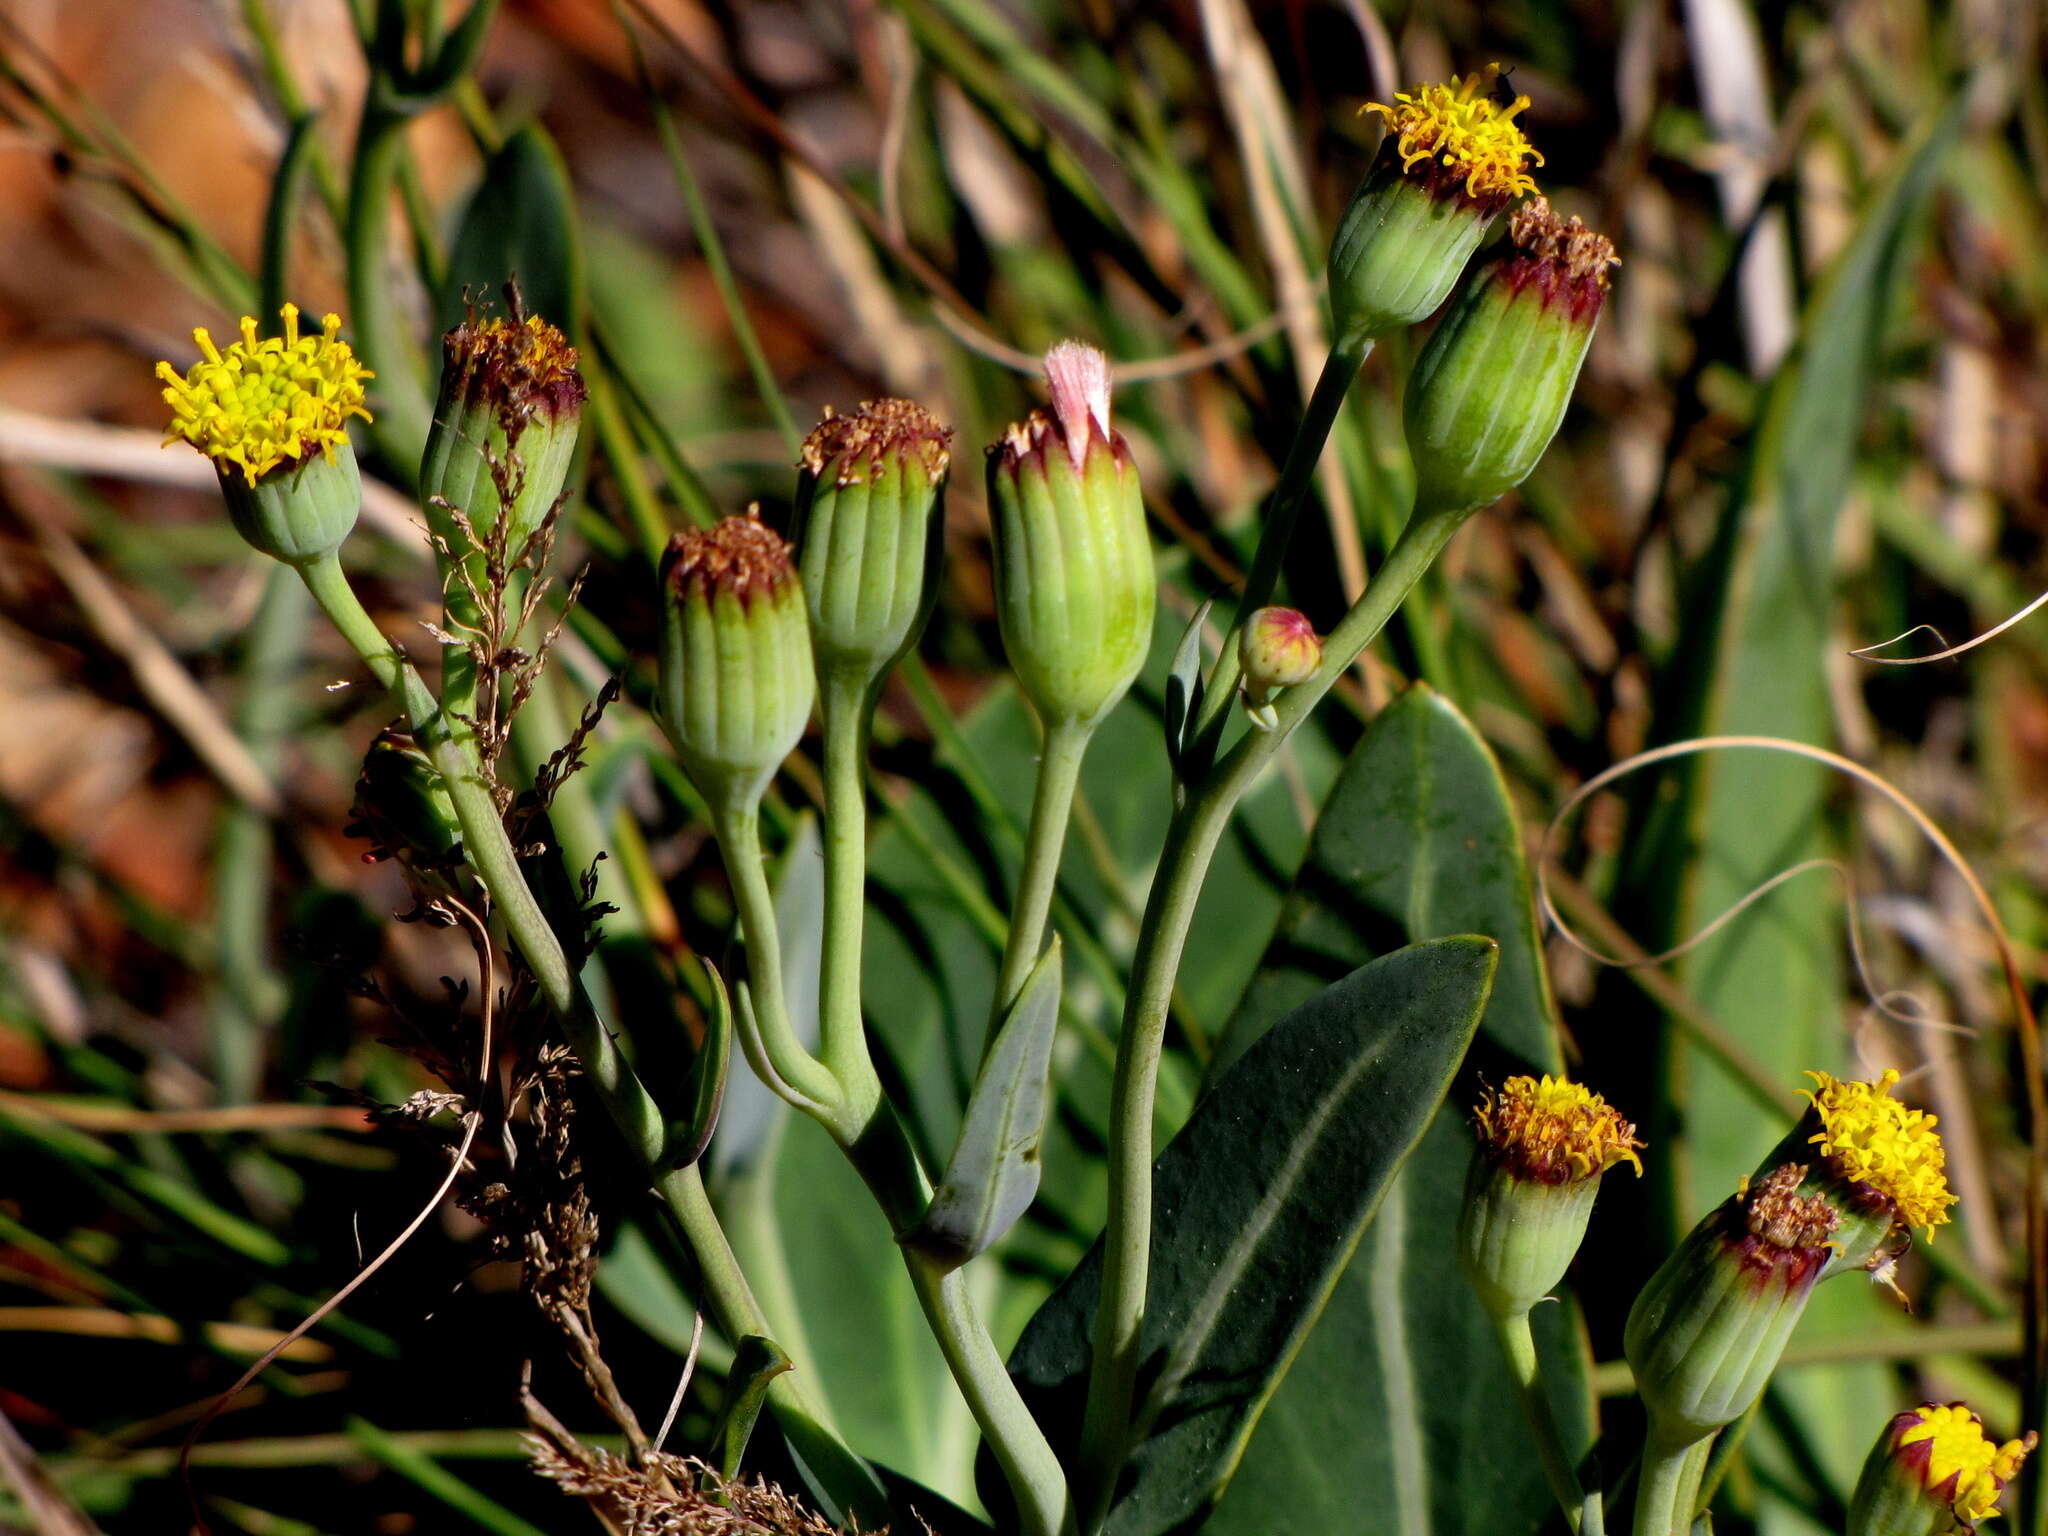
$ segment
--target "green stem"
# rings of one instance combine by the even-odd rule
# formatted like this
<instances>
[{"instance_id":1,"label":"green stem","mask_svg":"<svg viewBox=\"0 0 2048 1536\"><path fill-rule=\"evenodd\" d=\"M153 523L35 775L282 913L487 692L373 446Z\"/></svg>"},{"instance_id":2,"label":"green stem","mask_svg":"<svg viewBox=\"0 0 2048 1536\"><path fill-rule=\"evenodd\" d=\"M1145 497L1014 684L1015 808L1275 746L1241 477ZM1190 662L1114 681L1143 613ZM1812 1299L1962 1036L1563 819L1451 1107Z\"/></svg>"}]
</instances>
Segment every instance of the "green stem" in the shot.
<instances>
[{"instance_id":1,"label":"green stem","mask_svg":"<svg viewBox=\"0 0 2048 1536\"><path fill-rule=\"evenodd\" d=\"M410 482L417 473L433 414L421 363L396 304L389 281L387 240L390 199L405 153L404 131L410 115L380 102L381 86L373 82L362 113L350 186L347 234L348 289L359 353L376 374L376 413L371 429L393 473Z\"/></svg>"},{"instance_id":2,"label":"green stem","mask_svg":"<svg viewBox=\"0 0 2048 1536\"><path fill-rule=\"evenodd\" d=\"M961 1393L999 1465L1017 1503L1021 1536L1073 1536L1074 1508L1065 1472L1007 1369L970 1294L966 1268L941 1269L907 1246L901 1253L927 1321ZM920 1219L929 1192L903 1124L892 1105L883 1102L857 1136L841 1142L893 1230L902 1231Z\"/></svg>"},{"instance_id":3,"label":"green stem","mask_svg":"<svg viewBox=\"0 0 2048 1536\"><path fill-rule=\"evenodd\" d=\"M903 1231L919 1220L929 1193L916 1154L895 1108L882 1097L862 1035L855 1035L862 1078L843 1078L805 1051L795 1037L784 1009L777 923L763 868L756 810L749 805L713 805L713 819L739 910L763 1051L783 1081L815 1102L803 1105L832 1134L872 1192L893 1233ZM930 1327L964 1398L1014 1492L1026 1536L1057 1536L1069 1523L1071 1504L1064 1472L1011 1378L968 1293L962 1272L941 1272L908 1247L900 1249ZM827 849L824 981L833 1002L820 1004L824 1028L861 1029L858 993L861 921L864 910L864 807L861 768L869 697L843 676L825 682Z\"/></svg>"},{"instance_id":4,"label":"green stem","mask_svg":"<svg viewBox=\"0 0 2048 1536\"><path fill-rule=\"evenodd\" d=\"M925 1315L953 1375L1018 1502L1018 1529L1026 1536L1060 1536L1073 1531L1073 1508L1064 1470L1022 1398L969 1295L965 1267L941 1272L906 1249L905 1259Z\"/></svg>"},{"instance_id":5,"label":"green stem","mask_svg":"<svg viewBox=\"0 0 2048 1536\"><path fill-rule=\"evenodd\" d=\"M237 800L224 810L212 865L219 985L210 1007L217 1091L223 1104L252 1102L261 1083L266 1032L283 1008L288 989L276 971L269 944L273 866L273 826L264 814ZM253 758L268 771L276 770L282 740L289 734L292 694L310 612L304 591L287 569L273 566L248 637L242 665L243 692L235 723Z\"/></svg>"},{"instance_id":6,"label":"green stem","mask_svg":"<svg viewBox=\"0 0 2048 1536\"><path fill-rule=\"evenodd\" d=\"M1712 1437L1682 1443L1666 1438L1653 1422L1643 1450L1632 1531L1634 1536L1690 1536L1696 1499Z\"/></svg>"},{"instance_id":7,"label":"green stem","mask_svg":"<svg viewBox=\"0 0 2048 1536\"><path fill-rule=\"evenodd\" d=\"M819 700L823 731L824 837L825 891L820 1000L822 1058L846 1098L853 1123L865 1122L882 1097L865 1036L861 998L866 859L865 766L874 695L863 674L835 669L822 679Z\"/></svg>"},{"instance_id":8,"label":"green stem","mask_svg":"<svg viewBox=\"0 0 2048 1536\"><path fill-rule=\"evenodd\" d=\"M1519 1391L1522 1404L1550 1488L1574 1531L1579 1528L1585 1495L1579 1484L1573 1462L1561 1440L1543 1386L1537 1352L1527 1311L1495 1319L1496 1332Z\"/></svg>"},{"instance_id":9,"label":"green stem","mask_svg":"<svg viewBox=\"0 0 2048 1536\"><path fill-rule=\"evenodd\" d=\"M760 840L758 798L714 797L711 804L714 832L722 850L747 951L746 966L753 1014L769 1064L782 1082L811 1103L823 1122L844 1141L845 1120L836 1113L843 1097L833 1073L798 1040L790 1021L783 981L778 928Z\"/></svg>"},{"instance_id":10,"label":"green stem","mask_svg":"<svg viewBox=\"0 0 2048 1536\"><path fill-rule=\"evenodd\" d=\"M1044 949L1045 935L1083 759L1094 728L1094 723L1057 719L1046 726L1019 881L1000 969L984 1056Z\"/></svg>"},{"instance_id":11,"label":"green stem","mask_svg":"<svg viewBox=\"0 0 2048 1536\"><path fill-rule=\"evenodd\" d=\"M1288 689L1276 700L1274 729L1249 731L1192 794L1171 823L1142 921L1119 1041L1111 1107L1108 1211L1102 1291L1095 1323L1093 1357L1083 1438L1082 1496L1092 1524L1106 1509L1126 1448L1145 1309L1151 1241L1153 1122L1158 1073L1173 985L1207 869L1238 800L1335 682L1375 637L1469 513L1417 509L1370 587L1327 638L1322 665L1311 679Z\"/></svg>"},{"instance_id":12,"label":"green stem","mask_svg":"<svg viewBox=\"0 0 2048 1536\"><path fill-rule=\"evenodd\" d=\"M696 1165L664 1171L667 1153L664 1119L570 968L563 949L526 883L490 790L472 765L464 762L439 706L409 663L382 634L351 589L337 559L330 556L298 569L309 591L374 676L404 710L417 743L441 772L464 835L466 854L548 1003L561 1018L571 1045L612 1120L652 1177L693 1247L714 1311L734 1337L770 1331L708 1201ZM864 1464L833 1437L806 1386L785 1375L771 1389L771 1398L807 1461L841 1500L871 1519L886 1513L886 1504Z\"/></svg>"},{"instance_id":13,"label":"green stem","mask_svg":"<svg viewBox=\"0 0 2048 1536\"><path fill-rule=\"evenodd\" d=\"M1335 343L1318 378L1268 503L1252 567L1247 575L1235 617L1205 695L1199 739L1207 745L1197 750L1197 766L1213 757L1241 671L1236 640L1246 618L1272 599L1310 485L1349 389L1371 351L1372 341Z\"/></svg>"},{"instance_id":14,"label":"green stem","mask_svg":"<svg viewBox=\"0 0 2048 1536\"><path fill-rule=\"evenodd\" d=\"M657 1187L694 1254L715 1320L730 1339L772 1336L772 1330L725 1235L703 1185L698 1163L665 1174ZM808 1469L824 1485L868 1520L886 1508L886 1495L868 1465L848 1449L829 1425L824 1411L801 1372L783 1372L769 1387L778 1422Z\"/></svg>"}]
</instances>

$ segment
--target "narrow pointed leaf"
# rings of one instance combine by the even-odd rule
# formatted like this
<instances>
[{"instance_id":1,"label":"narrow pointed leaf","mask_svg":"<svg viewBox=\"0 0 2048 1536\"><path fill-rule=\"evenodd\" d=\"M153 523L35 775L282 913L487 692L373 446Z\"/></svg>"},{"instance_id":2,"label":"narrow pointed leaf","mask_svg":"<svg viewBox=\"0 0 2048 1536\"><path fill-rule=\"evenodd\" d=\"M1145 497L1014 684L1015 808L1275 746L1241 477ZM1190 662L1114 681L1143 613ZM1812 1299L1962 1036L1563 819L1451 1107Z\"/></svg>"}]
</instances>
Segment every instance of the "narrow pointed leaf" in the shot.
<instances>
[{"instance_id":1,"label":"narrow pointed leaf","mask_svg":"<svg viewBox=\"0 0 2048 1536\"><path fill-rule=\"evenodd\" d=\"M1151 1274L1139 1367L1142 1396L1130 1453L1104 1530L1119 1536L1153 1536L1194 1526L1219 1499L1268 1401L1303 1345L1398 1169L1433 1118L1473 1036L1489 993L1498 951L1492 939L1465 935L1411 947L1368 964L1303 1003L1246 1050L1197 1108L1156 1165ZM1063 1455L1074 1455L1102 1265L1099 1242L1032 1320L1011 1359L1011 1371Z\"/></svg>"},{"instance_id":2,"label":"narrow pointed leaf","mask_svg":"<svg viewBox=\"0 0 2048 1536\"><path fill-rule=\"evenodd\" d=\"M733 1008L723 977L713 965L705 964L712 984L714 1003L711 1019L707 1020L705 1036L690 1069L690 1117L676 1138L680 1167L697 1161L708 1148L717 1125L725 1094L734 1030Z\"/></svg>"},{"instance_id":3,"label":"narrow pointed leaf","mask_svg":"<svg viewBox=\"0 0 2048 1536\"><path fill-rule=\"evenodd\" d=\"M728 1481L736 1476L755 1425L766 1405L769 1388L776 1377L793 1368L792 1358L769 1338L749 1334L740 1340L728 1378L727 1396L710 1458Z\"/></svg>"},{"instance_id":4,"label":"narrow pointed leaf","mask_svg":"<svg viewBox=\"0 0 2048 1536\"><path fill-rule=\"evenodd\" d=\"M1199 717L1204 693L1204 680L1202 672L1202 630L1212 604L1204 602L1187 627L1173 655L1166 681L1163 703L1164 729L1169 762L1178 770L1186 745L1184 738L1188 722Z\"/></svg>"},{"instance_id":5,"label":"narrow pointed leaf","mask_svg":"<svg viewBox=\"0 0 2048 1536\"><path fill-rule=\"evenodd\" d=\"M1057 935L1027 979L1000 1031L973 1089L945 1176L919 1224L898 1239L947 1267L957 1267L987 1249L1005 1233L1030 1204L1040 1183L1042 1143L1050 1100L1049 1071L1058 1022L1062 979L1062 949Z\"/></svg>"}]
</instances>

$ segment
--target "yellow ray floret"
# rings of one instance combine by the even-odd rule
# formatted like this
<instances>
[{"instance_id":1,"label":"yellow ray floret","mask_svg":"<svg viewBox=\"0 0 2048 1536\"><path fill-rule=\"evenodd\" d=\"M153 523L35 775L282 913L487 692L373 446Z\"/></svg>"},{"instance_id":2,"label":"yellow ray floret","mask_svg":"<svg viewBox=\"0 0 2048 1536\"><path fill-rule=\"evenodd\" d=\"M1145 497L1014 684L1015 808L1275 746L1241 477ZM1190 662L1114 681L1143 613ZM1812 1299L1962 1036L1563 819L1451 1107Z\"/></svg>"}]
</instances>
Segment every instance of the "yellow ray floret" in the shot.
<instances>
[{"instance_id":1,"label":"yellow ray floret","mask_svg":"<svg viewBox=\"0 0 2048 1536\"><path fill-rule=\"evenodd\" d=\"M1396 140L1405 171L1437 162L1454 175L1472 197L1515 196L1537 190L1525 166L1545 162L1513 119L1530 104L1526 94L1503 106L1492 97L1500 66L1493 64L1471 75L1396 95L1394 104L1368 103L1363 110L1380 114Z\"/></svg>"},{"instance_id":2,"label":"yellow ray floret","mask_svg":"<svg viewBox=\"0 0 2048 1536\"><path fill-rule=\"evenodd\" d=\"M1997 1503L2004 1486L2012 1480L2035 1443L2033 1436L2000 1445L1986 1437L1979 1416L1961 1404L1927 1405L1915 1410L1915 1418L1894 1435L1894 1450L1925 1444L1926 1465L1919 1472L1925 1487L1952 1507L1955 1515L1969 1526L1998 1514Z\"/></svg>"},{"instance_id":3,"label":"yellow ray floret","mask_svg":"<svg viewBox=\"0 0 2048 1536\"><path fill-rule=\"evenodd\" d=\"M203 327L192 333L203 357L182 375L168 361L157 364L157 375L167 386L162 396L173 412L165 443L183 439L221 465L237 466L251 485L277 465L299 463L318 450L330 461L345 442L350 417L368 418L363 381L375 376L356 360L349 345L339 338L340 316L326 314L319 335L301 335L298 307L288 303L281 308L284 336L258 339L256 319L245 316L240 323L241 339L221 351Z\"/></svg>"},{"instance_id":4,"label":"yellow ray floret","mask_svg":"<svg viewBox=\"0 0 2048 1536\"><path fill-rule=\"evenodd\" d=\"M1497 1096L1487 1089L1474 1113L1478 1131L1497 1157L1530 1178L1556 1184L1583 1180L1626 1160L1642 1173L1633 1126L1599 1096L1577 1083L1545 1074L1540 1080L1526 1075L1509 1078Z\"/></svg>"},{"instance_id":5,"label":"yellow ray floret","mask_svg":"<svg viewBox=\"0 0 2048 1536\"><path fill-rule=\"evenodd\" d=\"M1949 1221L1948 1208L1957 1202L1945 1182L1945 1153L1933 1114L1913 1109L1889 1096L1900 1074L1888 1069L1876 1083L1841 1081L1823 1072L1807 1072L1818 1086L1806 1095L1819 1114L1822 1129L1808 1140L1819 1147L1832 1172L1848 1182L1867 1184L1894 1202L1902 1225L1922 1229L1931 1239L1933 1227Z\"/></svg>"}]
</instances>

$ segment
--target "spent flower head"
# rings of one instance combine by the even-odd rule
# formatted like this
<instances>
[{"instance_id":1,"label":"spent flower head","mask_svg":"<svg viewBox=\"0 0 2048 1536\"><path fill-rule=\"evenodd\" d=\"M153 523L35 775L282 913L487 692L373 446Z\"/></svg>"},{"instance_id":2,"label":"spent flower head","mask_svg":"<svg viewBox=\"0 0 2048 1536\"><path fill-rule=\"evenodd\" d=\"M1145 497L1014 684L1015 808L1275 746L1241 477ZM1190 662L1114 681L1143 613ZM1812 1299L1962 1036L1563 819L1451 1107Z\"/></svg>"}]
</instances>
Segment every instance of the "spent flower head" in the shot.
<instances>
[{"instance_id":1,"label":"spent flower head","mask_svg":"<svg viewBox=\"0 0 2048 1536\"><path fill-rule=\"evenodd\" d=\"M1468 511L1486 505L1525 479L1551 443L1570 399L1606 297L1613 245L1576 218L1564 219L1539 197L1512 215L1508 253L1474 274L1450 306L1418 357L1405 398L1405 423L1417 480L1417 505L1443 511Z\"/></svg>"},{"instance_id":2,"label":"spent flower head","mask_svg":"<svg viewBox=\"0 0 2048 1536\"><path fill-rule=\"evenodd\" d=\"M1922 1230L1931 1241L1934 1227L1949 1222L1949 1208L1957 1202L1945 1178L1945 1154L1935 1115L1908 1106L1890 1096L1900 1074L1888 1068L1875 1083L1839 1080L1824 1072L1808 1072L1816 1086L1805 1094L1818 1117L1819 1129L1808 1138L1834 1176L1853 1186L1865 1186L1890 1202L1901 1225Z\"/></svg>"},{"instance_id":3,"label":"spent flower head","mask_svg":"<svg viewBox=\"0 0 2048 1536\"><path fill-rule=\"evenodd\" d=\"M1508 1079L1498 1093L1485 1089L1473 1115L1482 1143L1491 1156L1527 1179L1556 1185L1587 1179L1625 1161L1642 1173L1635 1127L1599 1095L1577 1083L1547 1074L1539 1078L1523 1075Z\"/></svg>"},{"instance_id":4,"label":"spent flower head","mask_svg":"<svg viewBox=\"0 0 2048 1536\"><path fill-rule=\"evenodd\" d=\"M943 496L950 463L951 431L925 409L908 400L890 398L865 403L850 416L829 409L802 446L792 534L810 613L813 646L828 705L845 689L863 693L876 686L914 641L936 598L943 531Z\"/></svg>"},{"instance_id":5,"label":"spent flower head","mask_svg":"<svg viewBox=\"0 0 2048 1536\"><path fill-rule=\"evenodd\" d=\"M788 545L751 513L722 519L713 528L679 533L672 540L661 567L664 617L659 660L657 716L693 781L720 812L753 812L777 768L798 743L810 714L815 686L805 601Z\"/></svg>"},{"instance_id":6,"label":"spent flower head","mask_svg":"<svg viewBox=\"0 0 2048 1536\"><path fill-rule=\"evenodd\" d=\"M1397 94L1392 104L1369 102L1361 111L1379 114L1395 143L1405 173L1457 186L1475 200L1496 199L1503 201L1537 190L1527 166L1545 163L1514 119L1531 104L1528 95L1517 95L1505 105L1494 98L1501 67L1495 63L1464 77L1453 76L1447 83L1421 85L1412 92Z\"/></svg>"},{"instance_id":7,"label":"spent flower head","mask_svg":"<svg viewBox=\"0 0 2048 1536\"><path fill-rule=\"evenodd\" d=\"M204 327L192 332L203 357L181 374L169 361L158 362L156 373L166 386L162 396L173 412L165 443L183 440L211 458L224 476L237 471L250 486L281 465L297 465L319 452L330 464L346 442L350 418L370 419L363 383L374 376L357 361L348 343L340 339L341 317L327 313L318 334L301 333L297 305L282 306L283 335L260 338L255 317L240 320L240 339L221 350Z\"/></svg>"}]
</instances>

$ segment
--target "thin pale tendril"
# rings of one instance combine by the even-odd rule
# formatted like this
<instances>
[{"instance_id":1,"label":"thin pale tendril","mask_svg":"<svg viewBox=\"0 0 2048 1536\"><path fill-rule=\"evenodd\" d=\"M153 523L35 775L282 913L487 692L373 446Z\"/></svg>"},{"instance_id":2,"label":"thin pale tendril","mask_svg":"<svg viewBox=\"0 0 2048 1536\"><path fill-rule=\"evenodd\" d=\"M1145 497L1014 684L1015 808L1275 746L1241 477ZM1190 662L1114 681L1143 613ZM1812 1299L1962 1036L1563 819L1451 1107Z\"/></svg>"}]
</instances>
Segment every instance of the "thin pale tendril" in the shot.
<instances>
[{"instance_id":1,"label":"thin pale tendril","mask_svg":"<svg viewBox=\"0 0 2048 1536\"><path fill-rule=\"evenodd\" d=\"M1851 650L1848 654L1877 664L1905 666L1925 664L1951 658L1984 644L2025 620L2048 603L2048 592L2044 592L2015 613L1985 632L1957 645L1948 646L1940 631L1927 624L1918 624L1891 638L1865 647ZM1872 654L1923 632L1932 635L1946 647L1942 650L1924 655L1908 657L1886 657Z\"/></svg>"},{"instance_id":2,"label":"thin pale tendril","mask_svg":"<svg viewBox=\"0 0 2048 1536\"><path fill-rule=\"evenodd\" d=\"M180 1447L179 1470L197 1536L213 1536L202 1512L192 1474L192 1455L202 1435L221 1413L294 1343L307 1334L396 1255L433 1214L452 1187L466 1163L484 1115L480 1101L464 1116L464 1134L444 1179L414 1217L368 1265L268 1349L198 1419ZM444 896L439 903L468 924L478 961L482 994L478 1083L487 1084L491 1073L494 975L488 934L480 920L459 902Z\"/></svg>"},{"instance_id":3,"label":"thin pale tendril","mask_svg":"<svg viewBox=\"0 0 2048 1536\"><path fill-rule=\"evenodd\" d=\"M1606 952L1580 938L1558 910L1551 896L1549 877L1559 830L1585 801L1622 777L1660 762L1723 748L1770 750L1805 757L1841 771L1886 795L1915 825L1963 879L1993 935L2003 961L2016 977L2016 966L2005 931L1976 877L1940 829L1908 798L1870 770L1823 749L1781 739L1761 737L1711 737L1676 743L1635 755L1602 771L1577 789L1556 812L1545 831L1538 853L1536 887L1541 914L1565 943L1597 963L1624 970L1662 964L1694 950L1774 890L1808 871L1827 870L1842 883L1852 962L1871 1009L1906 1028L1974 1037L1977 1031L1971 1026L1930 1016L1916 995L1897 988L1880 988L1873 977L1864 936L1854 873L1836 859L1808 859L1780 871L1749 891L1676 946L1634 960Z\"/></svg>"},{"instance_id":4,"label":"thin pale tendril","mask_svg":"<svg viewBox=\"0 0 2048 1536\"><path fill-rule=\"evenodd\" d=\"M702 1311L693 1308L693 1324L691 1341L681 1374L651 1447L652 1452L659 1453L677 1417L697 1364L704 1329Z\"/></svg>"}]
</instances>

